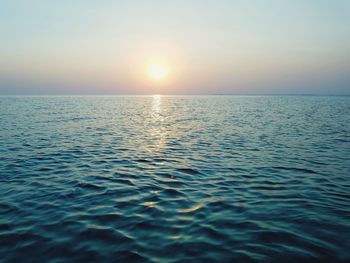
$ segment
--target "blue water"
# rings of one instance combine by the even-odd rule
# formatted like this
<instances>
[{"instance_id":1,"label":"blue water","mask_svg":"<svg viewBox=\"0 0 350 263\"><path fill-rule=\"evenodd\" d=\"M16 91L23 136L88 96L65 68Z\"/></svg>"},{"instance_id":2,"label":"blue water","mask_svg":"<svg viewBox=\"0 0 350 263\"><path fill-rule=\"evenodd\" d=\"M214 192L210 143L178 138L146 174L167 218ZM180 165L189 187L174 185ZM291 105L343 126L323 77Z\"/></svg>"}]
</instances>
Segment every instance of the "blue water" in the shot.
<instances>
[{"instance_id":1,"label":"blue water","mask_svg":"<svg viewBox=\"0 0 350 263\"><path fill-rule=\"evenodd\" d=\"M240 262L305 262L314 261L335 262L350 261L350 97L274 96L253 97L233 96L90 96L84 97L0 97L0 262Z\"/></svg>"}]
</instances>

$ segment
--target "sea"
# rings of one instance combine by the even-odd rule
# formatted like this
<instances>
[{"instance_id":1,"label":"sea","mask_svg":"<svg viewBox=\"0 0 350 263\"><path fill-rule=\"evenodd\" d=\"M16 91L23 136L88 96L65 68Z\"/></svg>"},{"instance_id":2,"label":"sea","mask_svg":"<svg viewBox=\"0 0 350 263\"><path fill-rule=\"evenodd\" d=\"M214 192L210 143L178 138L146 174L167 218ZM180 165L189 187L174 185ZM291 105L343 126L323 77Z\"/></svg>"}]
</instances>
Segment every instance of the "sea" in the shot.
<instances>
[{"instance_id":1,"label":"sea","mask_svg":"<svg viewBox=\"0 0 350 263\"><path fill-rule=\"evenodd\" d=\"M167 96L0 96L0 262L350 262L350 96Z\"/></svg>"}]
</instances>

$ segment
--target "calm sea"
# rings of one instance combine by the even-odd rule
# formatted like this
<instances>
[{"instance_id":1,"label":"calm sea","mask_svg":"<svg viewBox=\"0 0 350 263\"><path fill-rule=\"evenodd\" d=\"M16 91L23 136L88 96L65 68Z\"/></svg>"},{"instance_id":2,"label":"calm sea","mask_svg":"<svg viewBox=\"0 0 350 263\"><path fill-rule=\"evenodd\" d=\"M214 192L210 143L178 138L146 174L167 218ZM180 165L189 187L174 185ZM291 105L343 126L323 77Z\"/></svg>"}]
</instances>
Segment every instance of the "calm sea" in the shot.
<instances>
[{"instance_id":1,"label":"calm sea","mask_svg":"<svg viewBox=\"0 0 350 263\"><path fill-rule=\"evenodd\" d=\"M350 97L302 96L101 96L67 97L0 97L0 262L280 262L305 262L314 261L335 262L350 261Z\"/></svg>"}]
</instances>

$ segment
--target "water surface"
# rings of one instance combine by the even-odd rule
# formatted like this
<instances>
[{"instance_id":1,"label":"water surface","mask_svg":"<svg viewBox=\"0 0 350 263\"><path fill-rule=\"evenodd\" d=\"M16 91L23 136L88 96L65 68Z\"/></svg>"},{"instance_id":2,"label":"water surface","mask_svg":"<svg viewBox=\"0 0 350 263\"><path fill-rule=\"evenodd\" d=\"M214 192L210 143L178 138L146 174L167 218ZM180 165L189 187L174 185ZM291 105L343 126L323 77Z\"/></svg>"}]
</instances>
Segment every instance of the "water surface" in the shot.
<instances>
[{"instance_id":1,"label":"water surface","mask_svg":"<svg viewBox=\"0 0 350 263\"><path fill-rule=\"evenodd\" d=\"M272 96L259 97L227 96L95 96L81 97L0 97L0 262L59 262L63 261L102 262L306 262L312 261L337 262L350 261L350 97Z\"/></svg>"}]
</instances>

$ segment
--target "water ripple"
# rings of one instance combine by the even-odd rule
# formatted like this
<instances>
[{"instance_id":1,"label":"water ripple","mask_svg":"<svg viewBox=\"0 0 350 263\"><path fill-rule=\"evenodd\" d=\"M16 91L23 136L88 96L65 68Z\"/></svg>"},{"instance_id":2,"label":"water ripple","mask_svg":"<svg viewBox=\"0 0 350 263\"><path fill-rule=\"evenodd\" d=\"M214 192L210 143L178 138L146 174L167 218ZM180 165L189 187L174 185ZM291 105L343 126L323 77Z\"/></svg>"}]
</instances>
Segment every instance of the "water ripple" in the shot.
<instances>
[{"instance_id":1,"label":"water ripple","mask_svg":"<svg viewBox=\"0 0 350 263\"><path fill-rule=\"evenodd\" d=\"M350 262L350 180L350 97L244 97L224 96L170 97L172 96L99 97L1 97L0 103L0 262L232 262Z\"/></svg>"}]
</instances>

